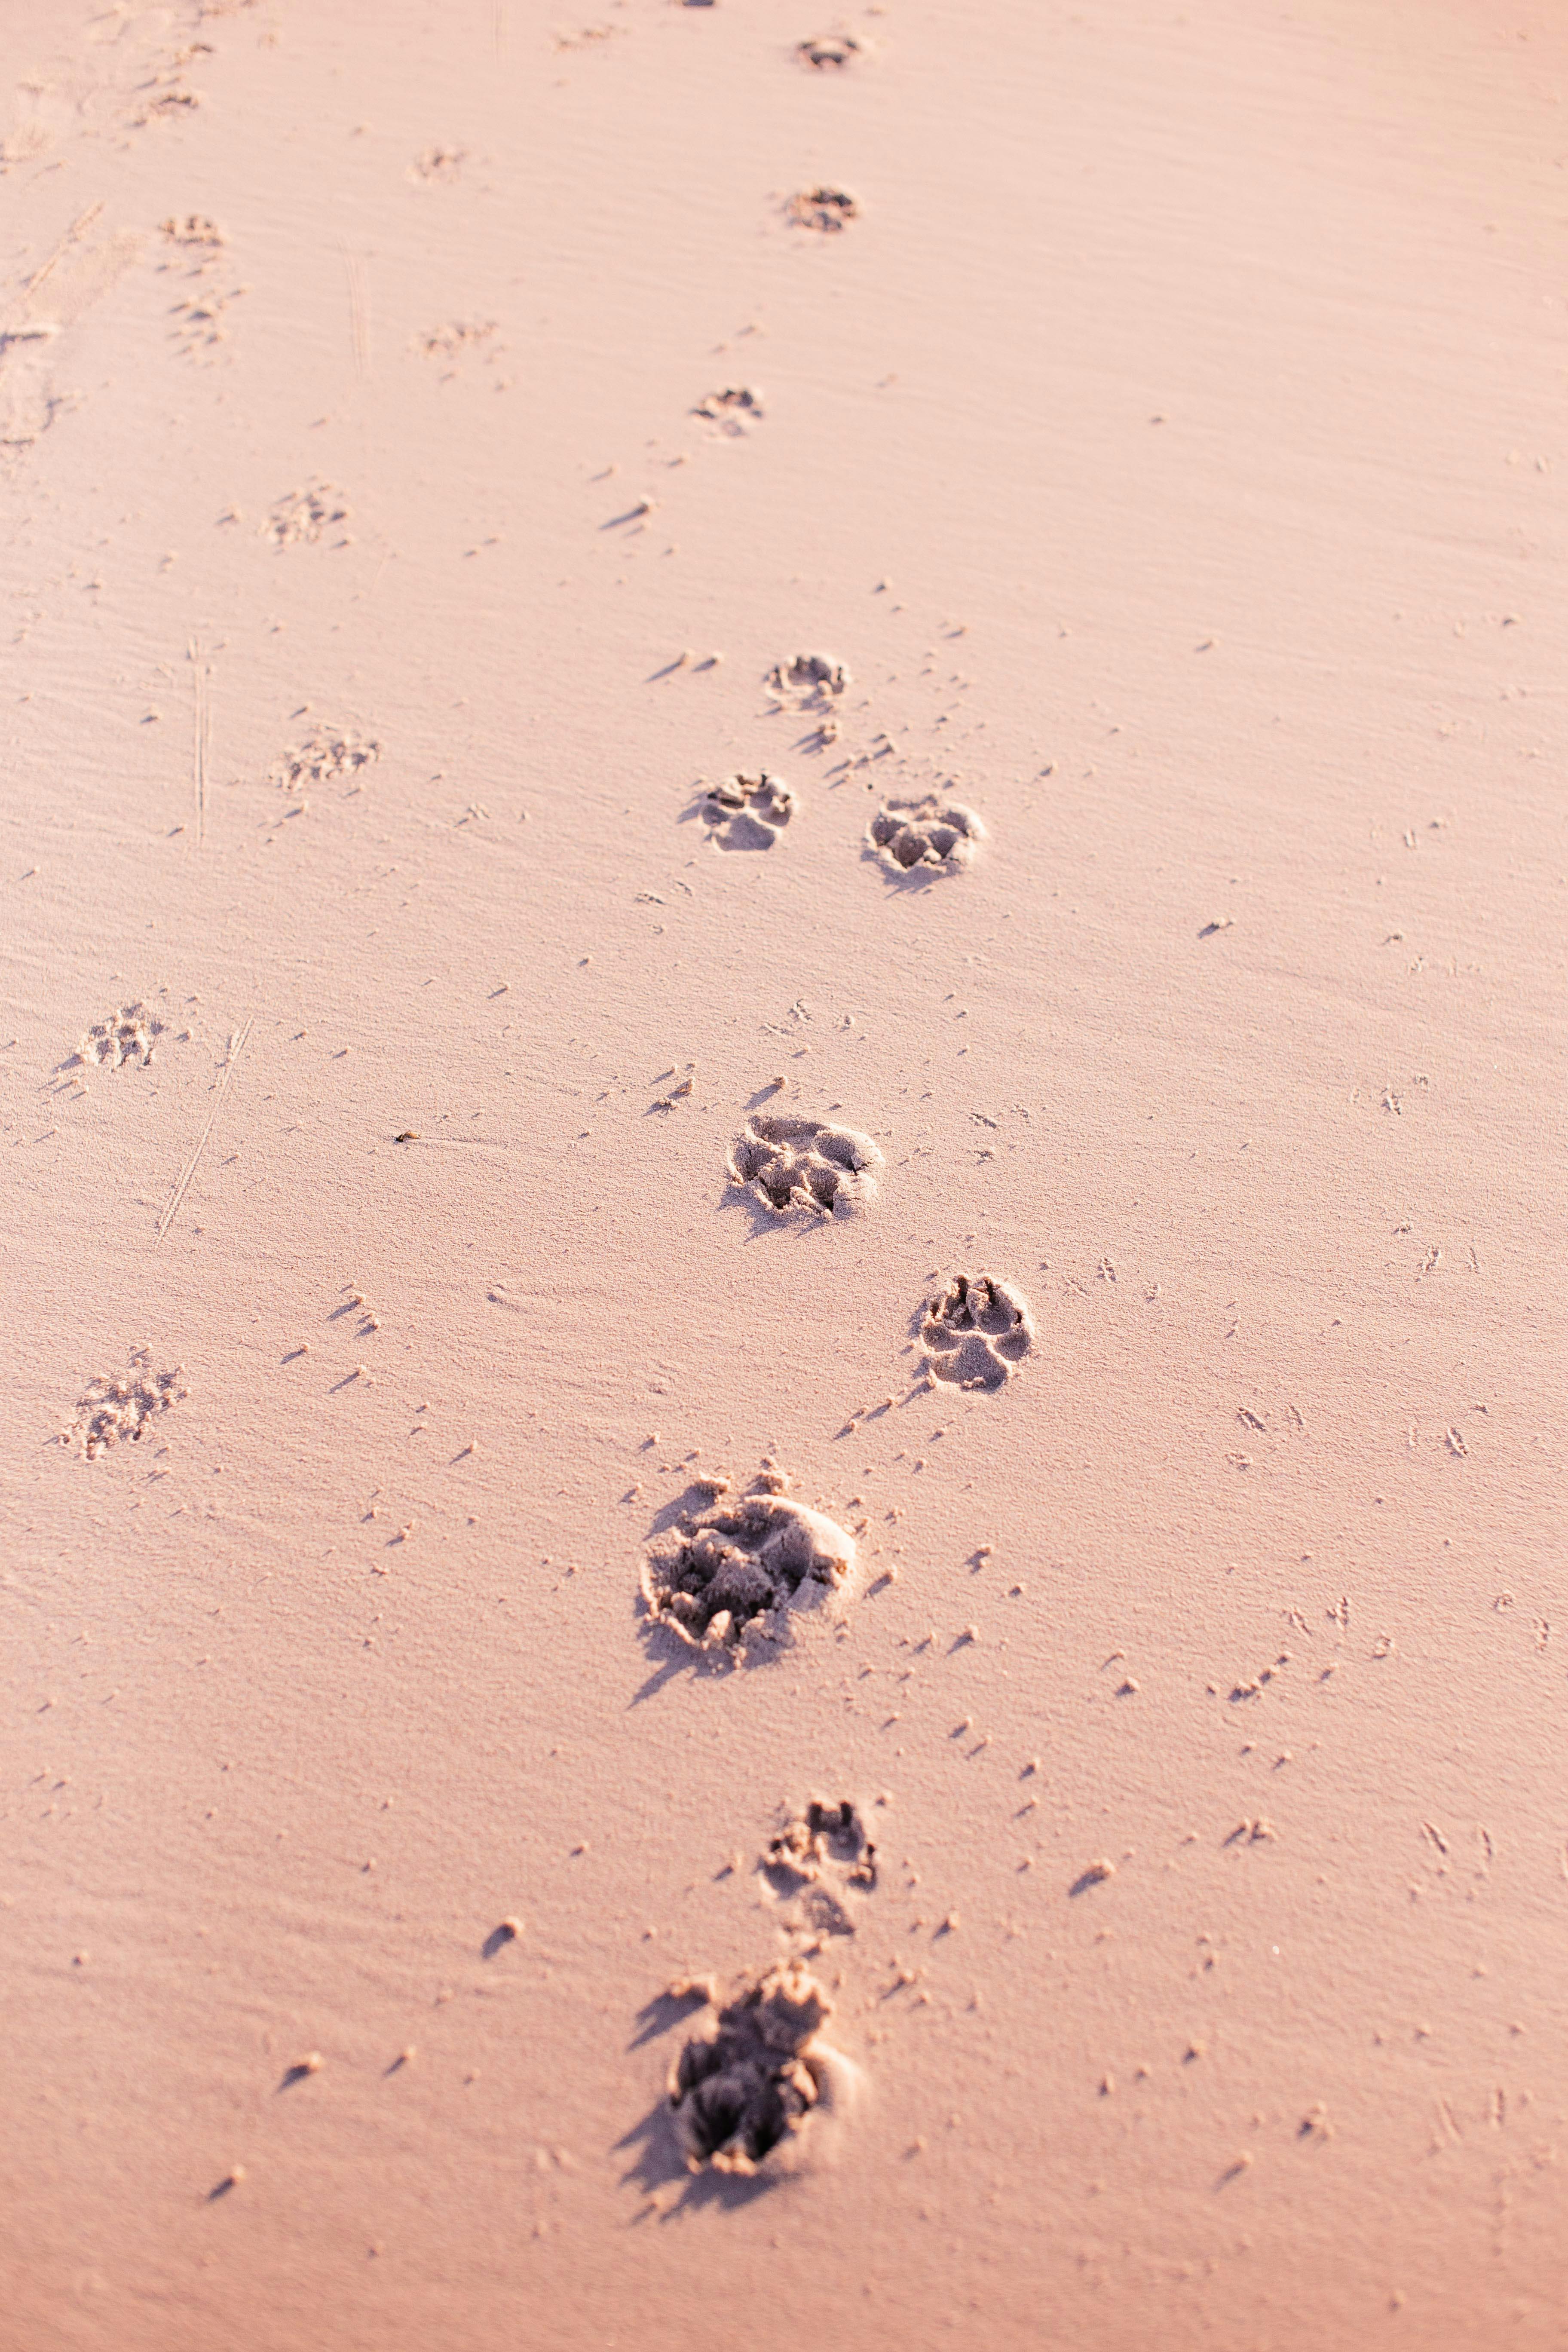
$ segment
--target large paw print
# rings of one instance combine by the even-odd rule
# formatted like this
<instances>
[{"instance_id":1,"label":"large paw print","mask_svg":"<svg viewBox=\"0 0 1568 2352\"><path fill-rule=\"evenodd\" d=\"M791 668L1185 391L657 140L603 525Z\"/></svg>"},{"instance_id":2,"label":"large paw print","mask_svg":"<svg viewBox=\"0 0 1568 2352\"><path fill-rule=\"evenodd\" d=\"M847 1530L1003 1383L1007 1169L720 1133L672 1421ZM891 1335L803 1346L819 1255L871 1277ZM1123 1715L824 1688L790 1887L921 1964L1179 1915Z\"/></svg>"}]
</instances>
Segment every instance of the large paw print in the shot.
<instances>
[{"instance_id":1,"label":"large paw print","mask_svg":"<svg viewBox=\"0 0 1568 2352\"><path fill-rule=\"evenodd\" d=\"M705 792L699 808L713 845L726 851L770 850L794 814L795 796L782 780L763 772L754 775L736 774Z\"/></svg>"},{"instance_id":2,"label":"large paw print","mask_svg":"<svg viewBox=\"0 0 1568 2352\"><path fill-rule=\"evenodd\" d=\"M77 1057L80 1062L118 1068L128 1063L145 1067L153 1060L156 1039L164 1033L165 1024L141 1002L123 1006L107 1020L95 1024L81 1043Z\"/></svg>"},{"instance_id":3,"label":"large paw print","mask_svg":"<svg viewBox=\"0 0 1568 2352\"><path fill-rule=\"evenodd\" d=\"M826 1598L847 1583L857 1561L854 1538L829 1518L770 1490L731 1498L721 1483L709 1509L681 1515L673 1528L655 1540L645 1559L641 1586L651 1621L677 1632L691 1647L736 1650L753 1635L781 1640L787 1611Z\"/></svg>"},{"instance_id":4,"label":"large paw print","mask_svg":"<svg viewBox=\"0 0 1568 2352\"><path fill-rule=\"evenodd\" d=\"M892 799L885 803L871 821L867 839L889 870L898 875L932 869L957 872L972 861L977 844L986 836L979 815L961 803L941 802L934 794L917 800Z\"/></svg>"},{"instance_id":5,"label":"large paw print","mask_svg":"<svg viewBox=\"0 0 1568 2352\"><path fill-rule=\"evenodd\" d=\"M869 1136L806 1118L753 1114L731 1150L728 1164L732 1182L749 1188L769 1208L782 1216L800 1208L822 1215L853 1212L875 1199L876 1182L868 1171L882 1162L882 1153Z\"/></svg>"},{"instance_id":6,"label":"large paw print","mask_svg":"<svg viewBox=\"0 0 1568 2352\"><path fill-rule=\"evenodd\" d=\"M929 1371L937 1379L969 1389L995 1389L1004 1384L1033 1347L1034 1328L1027 1304L1015 1288L990 1276L958 1274L941 1297L928 1302L920 1330Z\"/></svg>"},{"instance_id":7,"label":"large paw print","mask_svg":"<svg viewBox=\"0 0 1568 2352\"><path fill-rule=\"evenodd\" d=\"M740 2175L752 2175L767 2156L802 2128L822 2095L827 2067L816 2038L831 2011L822 1989L799 1961L782 1964L743 1986L734 2000L718 2012L711 2034L689 2039L670 2072L668 2093L679 2137L690 2171L707 2167Z\"/></svg>"}]
</instances>

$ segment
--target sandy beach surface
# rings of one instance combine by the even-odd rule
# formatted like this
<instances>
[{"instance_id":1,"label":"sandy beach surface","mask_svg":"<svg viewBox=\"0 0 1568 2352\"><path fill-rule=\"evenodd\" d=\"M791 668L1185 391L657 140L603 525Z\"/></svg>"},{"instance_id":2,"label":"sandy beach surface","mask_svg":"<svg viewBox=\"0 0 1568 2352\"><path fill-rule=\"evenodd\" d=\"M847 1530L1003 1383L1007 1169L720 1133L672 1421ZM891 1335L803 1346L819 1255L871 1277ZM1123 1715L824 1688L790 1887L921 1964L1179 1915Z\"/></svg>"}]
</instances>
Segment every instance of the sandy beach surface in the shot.
<instances>
[{"instance_id":1,"label":"sandy beach surface","mask_svg":"<svg viewBox=\"0 0 1568 2352\"><path fill-rule=\"evenodd\" d=\"M1563 1571L1566 24L1540 0L897 0L837 15L803 0L230 0L160 7L0 0L0 478L5 606L0 853L5 1353L0 1432L6 2013L0 2339L6 2352L446 2352L976 2347L1300 2352L1568 2342L1568 1603Z\"/></svg>"}]
</instances>

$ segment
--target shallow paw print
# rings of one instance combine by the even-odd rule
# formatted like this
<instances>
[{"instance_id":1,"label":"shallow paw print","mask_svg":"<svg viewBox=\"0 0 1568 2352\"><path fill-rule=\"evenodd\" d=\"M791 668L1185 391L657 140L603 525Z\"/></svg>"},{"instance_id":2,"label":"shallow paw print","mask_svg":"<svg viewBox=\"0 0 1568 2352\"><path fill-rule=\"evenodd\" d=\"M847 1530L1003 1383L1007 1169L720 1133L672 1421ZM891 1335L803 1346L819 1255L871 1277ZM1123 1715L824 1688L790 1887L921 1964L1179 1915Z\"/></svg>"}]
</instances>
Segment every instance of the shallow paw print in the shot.
<instances>
[{"instance_id":1,"label":"shallow paw print","mask_svg":"<svg viewBox=\"0 0 1568 2352\"><path fill-rule=\"evenodd\" d=\"M744 2176L753 2174L768 2157L801 2130L825 2093L828 2060L817 2039L831 2010L821 1988L799 1961L780 1965L743 1985L734 1999L717 2012L711 2032L688 2040L669 2072L668 2098L689 2170L714 2169Z\"/></svg>"},{"instance_id":2,"label":"shallow paw print","mask_svg":"<svg viewBox=\"0 0 1568 2352\"><path fill-rule=\"evenodd\" d=\"M791 224L816 234L837 234L859 215L858 199L846 191L821 186L792 195L785 207L785 217Z\"/></svg>"},{"instance_id":3,"label":"shallow paw print","mask_svg":"<svg viewBox=\"0 0 1568 2352\"><path fill-rule=\"evenodd\" d=\"M760 851L771 849L795 813L795 796L781 779L761 772L755 775L736 774L705 792L698 806L713 846L725 851Z\"/></svg>"},{"instance_id":4,"label":"shallow paw print","mask_svg":"<svg viewBox=\"0 0 1568 2352\"><path fill-rule=\"evenodd\" d=\"M650 1623L673 1631L692 1648L734 1652L752 1639L784 1640L785 1615L793 1609L816 1604L847 1589L857 1563L855 1541L837 1522L773 1490L731 1496L720 1481L707 1490L714 1497L706 1509L683 1513L647 1549L640 1580Z\"/></svg>"},{"instance_id":5,"label":"shallow paw print","mask_svg":"<svg viewBox=\"0 0 1568 2352\"><path fill-rule=\"evenodd\" d=\"M1015 1288L990 1276L957 1275L941 1297L930 1301L924 1309L920 1331L928 1370L937 1379L968 1389L996 1389L1005 1383L1033 1348L1034 1328L1027 1304Z\"/></svg>"},{"instance_id":6,"label":"shallow paw print","mask_svg":"<svg viewBox=\"0 0 1568 2352\"><path fill-rule=\"evenodd\" d=\"M318 543L329 531L347 523L352 514L343 494L324 482L315 481L275 502L261 533L279 548ZM336 544L348 544L347 539L340 539Z\"/></svg>"},{"instance_id":7,"label":"shallow paw print","mask_svg":"<svg viewBox=\"0 0 1568 2352\"><path fill-rule=\"evenodd\" d=\"M783 1216L800 1209L825 1216L855 1212L876 1199L876 1182L869 1171L882 1163L883 1153L868 1135L807 1118L753 1113L731 1150L727 1167L732 1182L751 1190L770 1210Z\"/></svg>"},{"instance_id":8,"label":"shallow paw print","mask_svg":"<svg viewBox=\"0 0 1568 2352\"><path fill-rule=\"evenodd\" d=\"M847 667L828 656L803 653L776 663L764 678L765 689L779 699L805 708L826 708L844 692L852 680Z\"/></svg>"},{"instance_id":9,"label":"shallow paw print","mask_svg":"<svg viewBox=\"0 0 1568 2352\"><path fill-rule=\"evenodd\" d=\"M795 45L795 55L802 64L814 70L842 70L866 53L866 45L855 37L848 35L826 35L805 38Z\"/></svg>"},{"instance_id":10,"label":"shallow paw print","mask_svg":"<svg viewBox=\"0 0 1568 2352\"><path fill-rule=\"evenodd\" d=\"M78 1060L118 1069L128 1062L145 1068L153 1059L155 1040L165 1032L165 1024L141 1002L124 1006L108 1019L94 1024L79 1047Z\"/></svg>"},{"instance_id":11,"label":"shallow paw print","mask_svg":"<svg viewBox=\"0 0 1568 2352\"><path fill-rule=\"evenodd\" d=\"M382 746L378 740L359 739L349 731L317 728L302 744L282 755L271 771L272 780L287 793L297 794L310 787L357 777L360 771L380 760Z\"/></svg>"},{"instance_id":12,"label":"shallow paw print","mask_svg":"<svg viewBox=\"0 0 1568 2352\"><path fill-rule=\"evenodd\" d=\"M878 1876L875 1846L854 1803L847 1799L829 1803L814 1798L801 1814L791 1817L771 1841L758 1868L773 1895L794 1906L796 1925L812 1935L855 1935L854 1901L876 1889Z\"/></svg>"},{"instance_id":13,"label":"shallow paw print","mask_svg":"<svg viewBox=\"0 0 1568 2352\"><path fill-rule=\"evenodd\" d=\"M72 1433L81 1438L85 1456L90 1460L122 1442L139 1442L148 1423L185 1396L180 1367L153 1374L148 1350L133 1352L130 1378L101 1377L89 1383L78 1402L79 1418Z\"/></svg>"},{"instance_id":14,"label":"shallow paw print","mask_svg":"<svg viewBox=\"0 0 1568 2352\"><path fill-rule=\"evenodd\" d=\"M985 829L974 811L958 803L944 803L932 794L917 800L891 799L885 803L871 821L867 836L868 844L891 873L902 875L937 870L952 873L962 869L973 860L977 845L985 838Z\"/></svg>"},{"instance_id":15,"label":"shallow paw print","mask_svg":"<svg viewBox=\"0 0 1568 2352\"><path fill-rule=\"evenodd\" d=\"M762 421L765 414L761 393L753 387L729 387L710 394L693 407L692 415L719 425L727 434L735 435L743 433L749 425Z\"/></svg>"}]
</instances>

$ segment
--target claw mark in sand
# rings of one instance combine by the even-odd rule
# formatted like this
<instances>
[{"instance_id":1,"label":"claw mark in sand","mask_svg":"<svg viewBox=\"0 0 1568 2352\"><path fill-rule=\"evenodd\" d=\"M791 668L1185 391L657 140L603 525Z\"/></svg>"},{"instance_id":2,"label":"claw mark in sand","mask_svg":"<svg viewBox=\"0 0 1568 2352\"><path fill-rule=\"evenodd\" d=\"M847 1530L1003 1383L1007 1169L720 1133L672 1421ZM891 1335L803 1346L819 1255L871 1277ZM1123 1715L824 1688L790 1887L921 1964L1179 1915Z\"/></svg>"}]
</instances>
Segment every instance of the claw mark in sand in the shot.
<instances>
[{"instance_id":1,"label":"claw mark in sand","mask_svg":"<svg viewBox=\"0 0 1568 2352\"><path fill-rule=\"evenodd\" d=\"M226 1056L218 1075L214 1102L195 1149L178 1179L156 1230L154 1246L160 1244L183 1203L207 1142L235 1066L250 1034L252 1023L248 1017L241 1029L230 1037Z\"/></svg>"},{"instance_id":2,"label":"claw mark in sand","mask_svg":"<svg viewBox=\"0 0 1568 2352\"><path fill-rule=\"evenodd\" d=\"M734 1496L724 1480L702 1482L710 1501L706 1510L682 1513L672 1528L649 1548L640 1579L650 1622L674 1630L692 1648L734 1653L755 1640L782 1642L789 1612L844 1593L856 1566L856 1547L850 1535L826 1516L784 1497L781 1475L765 1471L756 1491Z\"/></svg>"},{"instance_id":3,"label":"claw mark in sand","mask_svg":"<svg viewBox=\"0 0 1568 2352\"><path fill-rule=\"evenodd\" d=\"M952 873L972 862L977 844L985 838L985 829L975 812L959 803L944 803L931 794L918 800L889 800L880 808L869 825L867 839L886 867L895 875L933 869Z\"/></svg>"},{"instance_id":4,"label":"claw mark in sand","mask_svg":"<svg viewBox=\"0 0 1568 2352\"><path fill-rule=\"evenodd\" d=\"M776 1967L743 1986L734 2000L718 2012L710 2033L688 2040L671 2070L668 2093L689 2170L706 2168L743 2176L753 2175L767 2157L800 2131L829 2084L829 2070L818 2033L831 2011L822 1990L800 1962Z\"/></svg>"},{"instance_id":5,"label":"claw mark in sand","mask_svg":"<svg viewBox=\"0 0 1568 2352\"><path fill-rule=\"evenodd\" d=\"M713 846L727 851L770 850L793 816L795 798L783 780L762 772L754 775L737 774L705 791L698 805Z\"/></svg>"},{"instance_id":6,"label":"claw mark in sand","mask_svg":"<svg viewBox=\"0 0 1568 2352\"><path fill-rule=\"evenodd\" d=\"M990 1276L958 1274L942 1295L926 1305L921 1333L929 1371L937 1379L969 1389L1000 1389L1033 1346L1034 1328L1027 1303L1015 1288Z\"/></svg>"},{"instance_id":7,"label":"claw mark in sand","mask_svg":"<svg viewBox=\"0 0 1568 2352\"><path fill-rule=\"evenodd\" d=\"M780 1216L800 1208L825 1216L853 1212L876 1199L876 1181L868 1171L882 1162L883 1153L868 1135L806 1118L756 1113L750 1118L729 1155L728 1171L734 1185L750 1188L760 1201Z\"/></svg>"}]
</instances>

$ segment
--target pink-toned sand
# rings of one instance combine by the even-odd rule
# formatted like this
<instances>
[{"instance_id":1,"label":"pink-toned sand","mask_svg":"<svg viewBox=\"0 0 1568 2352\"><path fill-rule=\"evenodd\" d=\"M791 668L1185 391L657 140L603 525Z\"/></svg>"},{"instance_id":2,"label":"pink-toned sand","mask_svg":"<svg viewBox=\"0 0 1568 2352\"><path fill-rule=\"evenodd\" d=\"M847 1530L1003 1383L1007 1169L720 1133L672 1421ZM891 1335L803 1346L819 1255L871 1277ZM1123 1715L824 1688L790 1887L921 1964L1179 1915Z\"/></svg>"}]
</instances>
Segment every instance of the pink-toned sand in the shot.
<instances>
[{"instance_id":1,"label":"pink-toned sand","mask_svg":"<svg viewBox=\"0 0 1568 2352\"><path fill-rule=\"evenodd\" d=\"M896 0L837 16L804 0L235 0L162 7L3 0L0 383L6 646L0 794L4 1164L4 2352L446 2352L977 2347L1298 2352L1568 2342L1568 1603L1562 1569L1565 26L1556 8L1440 0ZM766 1459L859 1547L858 1575L728 1673L643 1613L647 1541L699 1473L750 1483ZM832 2094L755 2177L684 2169L665 2083L700 2012L671 1982L736 1984L795 1956L825 1992ZM751 1108L865 1132L883 1155L858 1213L778 1217L725 1172ZM1016 1285L1035 1343L998 1389L921 1386L919 1310L958 1271ZM812 1797L862 1809L878 1884L784 1890L757 1863ZM864 838L882 800L937 792L984 823L968 868L889 875ZM701 788L765 770L794 794L787 826L709 808ZM846 664L850 683L810 710L763 681L803 652ZM822 188L857 200L841 229L798 225L788 200ZM815 68L794 45L837 29L861 50Z\"/></svg>"}]
</instances>

